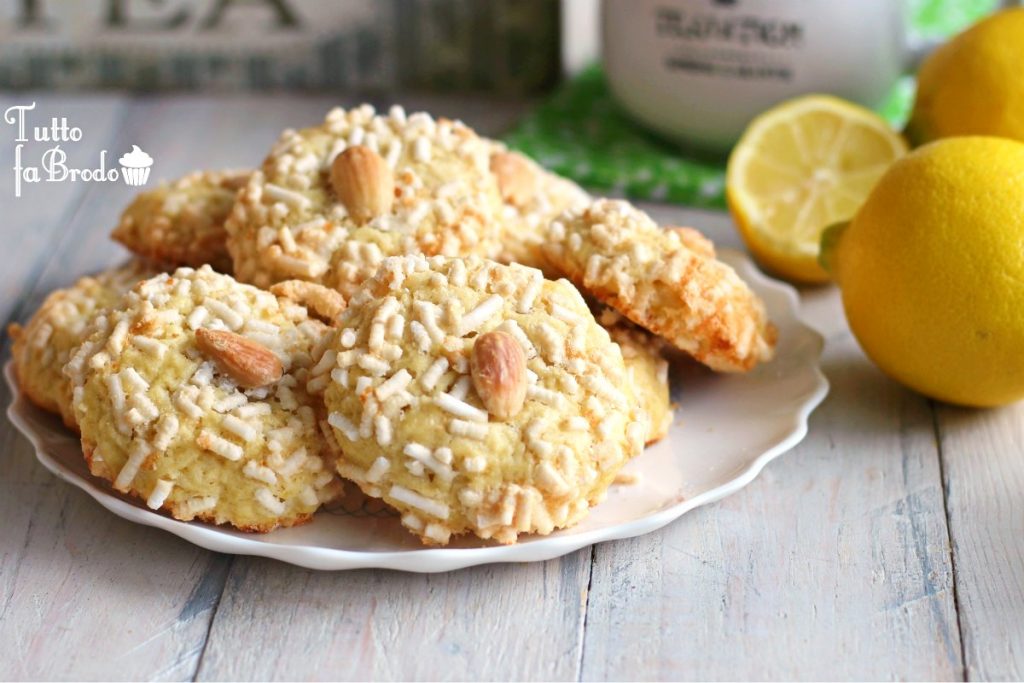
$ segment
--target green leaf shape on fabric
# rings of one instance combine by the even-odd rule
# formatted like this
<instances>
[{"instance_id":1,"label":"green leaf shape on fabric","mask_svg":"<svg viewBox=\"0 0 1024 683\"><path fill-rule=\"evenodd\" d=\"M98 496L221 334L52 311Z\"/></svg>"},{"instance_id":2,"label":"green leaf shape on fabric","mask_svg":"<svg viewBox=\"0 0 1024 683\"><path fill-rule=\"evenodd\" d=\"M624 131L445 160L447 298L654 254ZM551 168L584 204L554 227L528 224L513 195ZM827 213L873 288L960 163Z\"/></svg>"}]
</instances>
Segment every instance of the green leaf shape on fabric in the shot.
<instances>
[{"instance_id":1,"label":"green leaf shape on fabric","mask_svg":"<svg viewBox=\"0 0 1024 683\"><path fill-rule=\"evenodd\" d=\"M509 145L531 156L544 166L593 190L621 194L631 198L670 202L703 208L725 209L724 188L725 159L700 159L682 152L678 146L652 135L630 120L613 102L602 69L596 66L587 69L558 87L550 97L520 122L504 139ZM911 0L912 34L915 38L941 38L951 36L998 7L998 0ZM899 81L876 111L897 129L905 123L913 103L914 80L909 76Z\"/></svg>"}]
</instances>

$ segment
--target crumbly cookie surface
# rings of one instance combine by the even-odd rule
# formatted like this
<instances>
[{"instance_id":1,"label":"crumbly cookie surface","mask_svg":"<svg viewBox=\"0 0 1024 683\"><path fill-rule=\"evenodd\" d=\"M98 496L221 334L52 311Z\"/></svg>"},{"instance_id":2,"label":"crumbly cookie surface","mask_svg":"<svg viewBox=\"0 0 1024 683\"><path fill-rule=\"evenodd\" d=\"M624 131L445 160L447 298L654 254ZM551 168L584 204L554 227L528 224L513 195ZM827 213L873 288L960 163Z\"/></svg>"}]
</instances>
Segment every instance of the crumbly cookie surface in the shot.
<instances>
[{"instance_id":1,"label":"crumbly cookie surface","mask_svg":"<svg viewBox=\"0 0 1024 683\"><path fill-rule=\"evenodd\" d=\"M668 376L669 369L668 362L663 353L665 343L659 338L625 319L612 309L606 308L597 315L597 320L608 332L612 340L619 345L634 395L646 419L646 432L645 443L649 445L663 439L667 434L673 419Z\"/></svg>"},{"instance_id":2,"label":"crumbly cookie surface","mask_svg":"<svg viewBox=\"0 0 1024 683\"><path fill-rule=\"evenodd\" d=\"M497 178L503 201L501 249L498 260L504 263L516 263L540 269L553 279L562 275L544 257L542 246L549 225L558 215L567 210L587 206L593 200L585 191L573 182L546 170L534 161L522 154L509 150L499 143L494 143L490 165Z\"/></svg>"},{"instance_id":3,"label":"crumbly cookie surface","mask_svg":"<svg viewBox=\"0 0 1024 683\"><path fill-rule=\"evenodd\" d=\"M60 415L68 427L77 429L71 401L72 391L70 383L61 370L68 359L70 352L84 340L90 321L96 313L116 302L133 284L156 273L152 267L141 261L132 261L122 266L81 278L71 286L53 291L24 326L14 324L8 329L13 340L12 353L19 385L29 399L40 408Z\"/></svg>"},{"instance_id":4,"label":"crumbly cookie surface","mask_svg":"<svg viewBox=\"0 0 1024 683\"><path fill-rule=\"evenodd\" d=\"M328 421L340 446L339 473L402 512L402 524L428 544L446 544L451 536L468 532L509 544L523 533L545 534L578 521L599 501L623 464L641 451L646 434L629 388L621 352L595 320L578 292L568 281L548 282L538 270L477 259L412 256L387 259L378 273L351 300L311 383L324 384Z\"/></svg>"},{"instance_id":5,"label":"crumbly cookie surface","mask_svg":"<svg viewBox=\"0 0 1024 683\"><path fill-rule=\"evenodd\" d=\"M730 266L688 247L678 230L661 230L648 215L624 201L601 199L582 210L569 210L551 224L544 254L581 288L641 326L661 336L712 369L727 372L745 371L773 356L776 332L767 319L763 304Z\"/></svg>"},{"instance_id":6,"label":"crumbly cookie surface","mask_svg":"<svg viewBox=\"0 0 1024 683\"><path fill-rule=\"evenodd\" d=\"M92 474L111 481L115 489L143 499L150 508L167 510L177 519L226 523L246 531L265 531L306 521L321 504L340 493L340 482L326 461L328 445L320 427L317 402L305 391L314 351L326 339L327 327L294 302L240 283L205 266L198 270L184 268L140 282L106 313L93 320L94 333L73 353L64 370L72 382L74 409L81 431L83 449Z\"/></svg>"},{"instance_id":7,"label":"crumbly cookie surface","mask_svg":"<svg viewBox=\"0 0 1024 683\"><path fill-rule=\"evenodd\" d=\"M461 123L417 113L407 116L400 107L393 107L387 115L378 115L367 105L349 110L333 109L318 127L284 132L261 167L240 194L226 225L237 278L264 287L285 279L304 279L334 287L347 297L391 254L493 255L499 250L501 201L495 177L489 170L490 145Z\"/></svg>"},{"instance_id":8,"label":"crumbly cookie surface","mask_svg":"<svg viewBox=\"0 0 1024 683\"><path fill-rule=\"evenodd\" d=\"M713 259L717 257L716 249L712 241L697 229L690 227L670 226L666 226L665 230L675 233L681 243L692 251L707 258Z\"/></svg>"},{"instance_id":9,"label":"crumbly cookie surface","mask_svg":"<svg viewBox=\"0 0 1024 683\"><path fill-rule=\"evenodd\" d=\"M207 263L220 272L230 273L232 265L226 242L227 236L224 225L233 204L236 193L248 180L253 171L247 170L198 171L139 194L124 211L111 237L136 254L166 265L199 267Z\"/></svg>"}]
</instances>

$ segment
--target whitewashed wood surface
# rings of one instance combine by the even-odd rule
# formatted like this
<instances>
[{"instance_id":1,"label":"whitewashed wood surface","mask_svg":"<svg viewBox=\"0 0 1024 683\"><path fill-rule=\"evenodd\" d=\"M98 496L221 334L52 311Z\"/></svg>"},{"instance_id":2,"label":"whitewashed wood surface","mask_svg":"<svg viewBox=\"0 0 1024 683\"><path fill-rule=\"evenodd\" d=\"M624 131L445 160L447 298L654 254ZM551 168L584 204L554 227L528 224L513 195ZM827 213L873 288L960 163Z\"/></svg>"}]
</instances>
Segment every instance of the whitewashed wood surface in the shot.
<instances>
[{"instance_id":1,"label":"whitewashed wood surface","mask_svg":"<svg viewBox=\"0 0 1024 683\"><path fill-rule=\"evenodd\" d=\"M812 418L810 436L742 491L643 538L602 544L547 563L481 567L437 576L375 571L318 573L263 559L217 555L112 516L81 492L47 474L9 423L0 422L0 679L558 679L1019 679L1024 677L1024 404L987 412L936 406L889 381L864 358L843 321L836 290L824 288L802 292L804 316L828 338L824 364L833 392ZM281 128L315 122L330 105L351 100L291 97L130 99L114 96L25 95L0 95L0 109L36 100L36 117L65 116L84 129L83 141L66 146L71 163L92 163L105 148L115 157L137 143L159 161L157 176L170 177L190 169L255 165ZM24 320L48 291L125 255L105 237L131 193L123 184L52 184L29 187L20 199L13 198L13 129L4 123L0 131L0 312L5 321ZM405 98L407 106L463 119L483 132L497 135L524 111L526 104L485 100ZM661 221L694 224L725 244L738 246L727 216L653 205Z\"/></svg>"}]
</instances>

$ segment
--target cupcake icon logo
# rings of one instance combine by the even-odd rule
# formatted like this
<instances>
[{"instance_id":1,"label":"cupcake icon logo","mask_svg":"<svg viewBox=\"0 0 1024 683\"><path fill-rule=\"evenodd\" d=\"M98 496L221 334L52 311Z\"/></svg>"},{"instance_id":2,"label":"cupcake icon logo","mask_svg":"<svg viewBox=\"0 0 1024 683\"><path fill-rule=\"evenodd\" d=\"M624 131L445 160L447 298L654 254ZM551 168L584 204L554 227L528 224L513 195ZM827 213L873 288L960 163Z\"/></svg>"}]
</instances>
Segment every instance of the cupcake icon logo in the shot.
<instances>
[{"instance_id":1,"label":"cupcake icon logo","mask_svg":"<svg viewBox=\"0 0 1024 683\"><path fill-rule=\"evenodd\" d=\"M148 180L153 161L152 157L141 149L136 145L132 145L132 150L120 157L119 161L122 171L122 176L126 184L130 186L143 186Z\"/></svg>"},{"instance_id":2,"label":"cupcake icon logo","mask_svg":"<svg viewBox=\"0 0 1024 683\"><path fill-rule=\"evenodd\" d=\"M154 159L136 145L118 160L120 167L112 163L109 149L99 149L96 158L81 160L81 151L73 162L72 150L89 134L69 116L51 116L48 121L34 114L36 102L16 104L0 110L0 148L13 149L12 167L14 178L14 197L22 197L22 189L43 183L117 183L121 177L128 186L144 186L149 178ZM5 130L9 130L11 145L3 139Z\"/></svg>"}]
</instances>

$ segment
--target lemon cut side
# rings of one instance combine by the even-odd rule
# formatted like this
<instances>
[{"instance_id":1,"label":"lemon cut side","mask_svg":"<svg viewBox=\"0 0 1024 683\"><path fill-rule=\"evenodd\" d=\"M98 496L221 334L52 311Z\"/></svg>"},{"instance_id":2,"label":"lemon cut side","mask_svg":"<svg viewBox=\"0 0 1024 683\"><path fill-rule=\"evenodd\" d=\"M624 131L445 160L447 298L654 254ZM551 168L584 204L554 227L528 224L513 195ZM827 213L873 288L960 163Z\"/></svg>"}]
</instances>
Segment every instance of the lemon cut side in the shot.
<instances>
[{"instance_id":1,"label":"lemon cut side","mask_svg":"<svg viewBox=\"0 0 1024 683\"><path fill-rule=\"evenodd\" d=\"M884 172L908 150L905 140L871 111L831 96L811 95L785 102L760 115L750 124L729 158L726 187L727 200L735 221L749 249L763 266L790 280L821 283L830 277L817 262L821 233L830 225L852 218Z\"/></svg>"}]
</instances>

